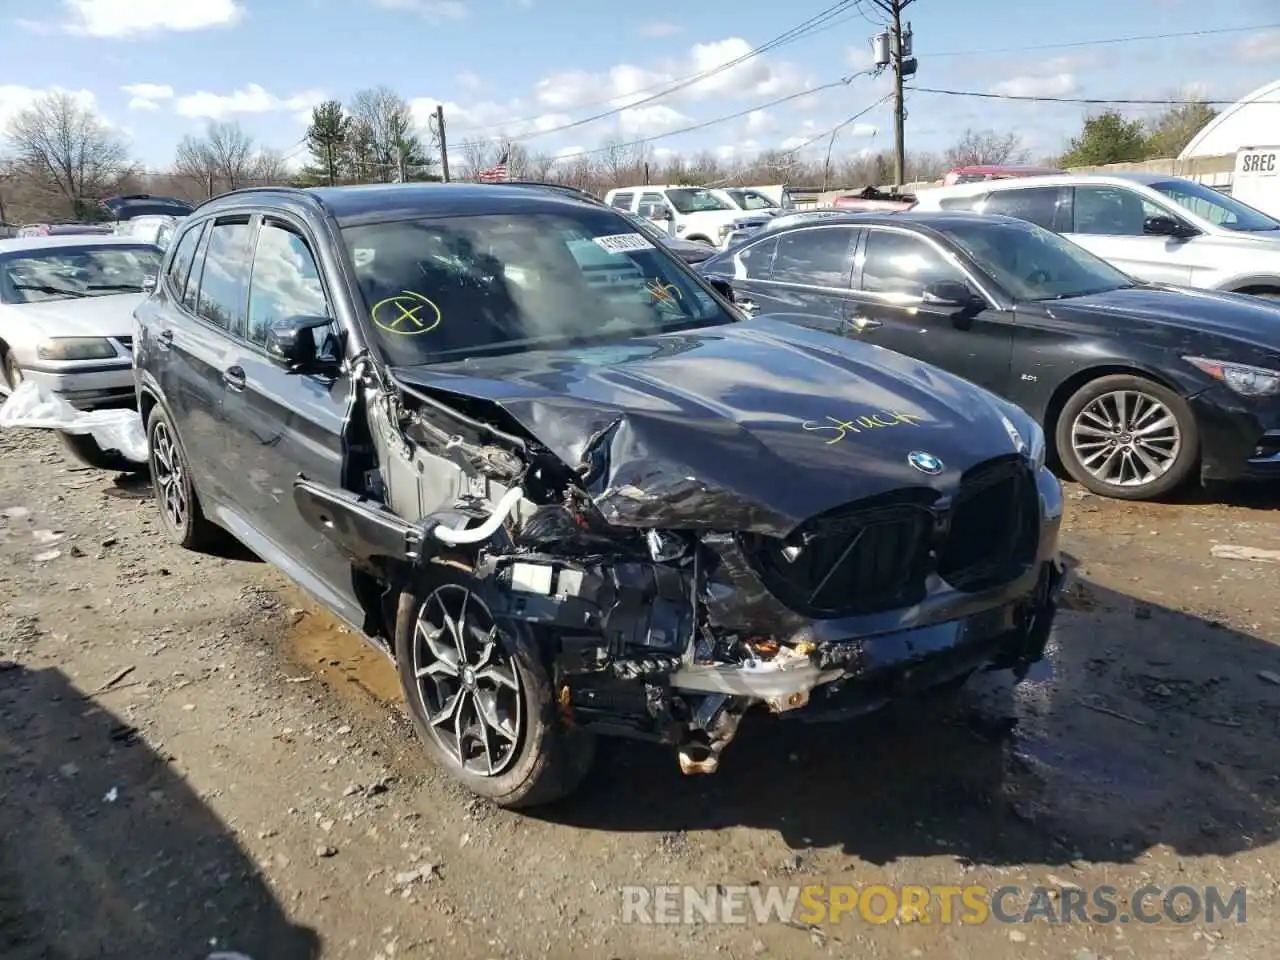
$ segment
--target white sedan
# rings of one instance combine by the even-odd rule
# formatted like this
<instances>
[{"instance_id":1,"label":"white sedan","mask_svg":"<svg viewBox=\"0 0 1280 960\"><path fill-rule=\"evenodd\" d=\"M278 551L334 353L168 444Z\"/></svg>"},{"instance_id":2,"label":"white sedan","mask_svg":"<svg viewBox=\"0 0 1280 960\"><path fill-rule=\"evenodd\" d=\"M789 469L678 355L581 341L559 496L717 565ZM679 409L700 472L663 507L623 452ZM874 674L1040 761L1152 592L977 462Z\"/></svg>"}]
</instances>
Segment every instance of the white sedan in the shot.
<instances>
[{"instance_id":1,"label":"white sedan","mask_svg":"<svg viewBox=\"0 0 1280 960\"><path fill-rule=\"evenodd\" d=\"M132 360L133 311L157 276L162 256L157 246L121 236L64 235L0 240L0 393L7 395L23 381L33 381L82 410L135 406ZM85 464L103 469L130 470L138 466L114 450L103 450L88 434L61 434L69 450Z\"/></svg>"}]
</instances>

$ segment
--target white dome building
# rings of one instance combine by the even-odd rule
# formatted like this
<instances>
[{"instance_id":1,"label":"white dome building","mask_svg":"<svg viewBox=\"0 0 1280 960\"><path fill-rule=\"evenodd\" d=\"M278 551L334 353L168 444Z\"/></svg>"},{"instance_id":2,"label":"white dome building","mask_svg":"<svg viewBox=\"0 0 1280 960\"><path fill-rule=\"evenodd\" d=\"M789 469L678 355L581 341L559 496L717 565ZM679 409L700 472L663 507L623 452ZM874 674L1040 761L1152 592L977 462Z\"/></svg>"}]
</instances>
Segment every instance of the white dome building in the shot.
<instances>
[{"instance_id":1,"label":"white dome building","mask_svg":"<svg viewBox=\"0 0 1280 960\"><path fill-rule=\"evenodd\" d=\"M1187 145L1177 159L1183 161L1196 158L1234 155L1241 147L1260 146L1280 146L1280 79L1255 90L1224 110L1206 125Z\"/></svg>"}]
</instances>

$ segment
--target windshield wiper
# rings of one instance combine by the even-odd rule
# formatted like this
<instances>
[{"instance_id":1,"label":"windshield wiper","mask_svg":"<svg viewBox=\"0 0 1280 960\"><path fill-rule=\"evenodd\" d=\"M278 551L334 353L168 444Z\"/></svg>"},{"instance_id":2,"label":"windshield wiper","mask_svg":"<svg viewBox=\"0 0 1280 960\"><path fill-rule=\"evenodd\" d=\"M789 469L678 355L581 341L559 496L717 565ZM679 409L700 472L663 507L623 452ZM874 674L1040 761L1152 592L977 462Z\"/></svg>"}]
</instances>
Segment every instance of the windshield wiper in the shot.
<instances>
[{"instance_id":1,"label":"windshield wiper","mask_svg":"<svg viewBox=\"0 0 1280 960\"><path fill-rule=\"evenodd\" d=\"M123 291L142 292L142 285L136 284L97 284L89 285L86 289L92 291Z\"/></svg>"},{"instance_id":2,"label":"windshield wiper","mask_svg":"<svg viewBox=\"0 0 1280 960\"><path fill-rule=\"evenodd\" d=\"M87 294L83 292L44 284L22 284L14 283L14 288L18 290L22 290L45 293L55 295L63 295L70 298L84 298Z\"/></svg>"}]
</instances>

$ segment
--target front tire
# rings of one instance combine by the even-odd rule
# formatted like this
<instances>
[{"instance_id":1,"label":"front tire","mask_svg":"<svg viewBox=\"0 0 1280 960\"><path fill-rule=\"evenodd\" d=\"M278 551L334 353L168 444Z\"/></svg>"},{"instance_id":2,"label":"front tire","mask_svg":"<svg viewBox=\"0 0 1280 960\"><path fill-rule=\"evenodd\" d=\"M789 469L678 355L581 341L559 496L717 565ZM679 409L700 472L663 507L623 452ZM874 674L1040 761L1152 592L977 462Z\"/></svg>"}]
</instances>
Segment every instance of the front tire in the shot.
<instances>
[{"instance_id":1,"label":"front tire","mask_svg":"<svg viewBox=\"0 0 1280 960\"><path fill-rule=\"evenodd\" d=\"M1087 383L1068 399L1058 419L1054 433L1058 454L1068 474L1097 495L1127 500L1145 500L1162 496L1185 483L1199 460L1198 429L1191 408L1177 393L1145 377L1124 374L1104 376Z\"/></svg>"},{"instance_id":2,"label":"front tire","mask_svg":"<svg viewBox=\"0 0 1280 960\"><path fill-rule=\"evenodd\" d=\"M472 579L449 571L401 594L396 622L395 651L402 688L418 734L437 765L473 792L505 808L526 808L548 803L573 793L588 771L594 756L594 736L568 726L559 714L556 699L533 629L523 622L495 620Z\"/></svg>"},{"instance_id":3,"label":"front tire","mask_svg":"<svg viewBox=\"0 0 1280 960\"><path fill-rule=\"evenodd\" d=\"M218 538L218 531L204 515L191 480L191 473L175 428L162 407L157 404L148 417L147 426L150 472L163 528L171 541L189 550L201 550L214 544Z\"/></svg>"},{"instance_id":4,"label":"front tire","mask_svg":"<svg viewBox=\"0 0 1280 960\"><path fill-rule=\"evenodd\" d=\"M124 456L116 450L104 450L91 435L59 432L59 436L67 451L81 463L92 468L120 473L136 473L145 472L147 468L145 464L140 464Z\"/></svg>"}]
</instances>

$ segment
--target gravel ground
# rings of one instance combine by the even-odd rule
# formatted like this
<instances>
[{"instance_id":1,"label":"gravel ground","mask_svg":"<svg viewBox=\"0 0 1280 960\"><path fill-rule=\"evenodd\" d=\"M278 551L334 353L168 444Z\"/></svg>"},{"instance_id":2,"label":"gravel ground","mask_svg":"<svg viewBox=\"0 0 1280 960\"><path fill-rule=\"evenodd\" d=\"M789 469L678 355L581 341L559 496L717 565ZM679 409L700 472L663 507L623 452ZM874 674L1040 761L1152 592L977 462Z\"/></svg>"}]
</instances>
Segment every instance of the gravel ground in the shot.
<instances>
[{"instance_id":1,"label":"gravel ground","mask_svg":"<svg viewBox=\"0 0 1280 960\"><path fill-rule=\"evenodd\" d=\"M907 708L851 725L815 728L765 721L747 725L714 777L683 778L668 750L610 741L585 789L562 805L522 817L470 797L430 767L412 737L390 666L251 557L186 554L164 543L146 485L68 464L51 434L0 432L0 958L178 960L234 950L256 959L426 957L743 957L1114 958L1274 958L1280 850L1280 610L1274 601L1280 563L1215 557L1223 545L1280 550L1280 494L1251 489L1178 504L1124 505L1070 490L1066 543L1077 574L1046 662L1017 690L998 674L974 682L957 712ZM627 884L817 884L1046 885L1054 902L1074 886L1247 886L1247 923L1164 924L865 922L856 916L822 924L624 924L620 888Z\"/></svg>"}]
</instances>

